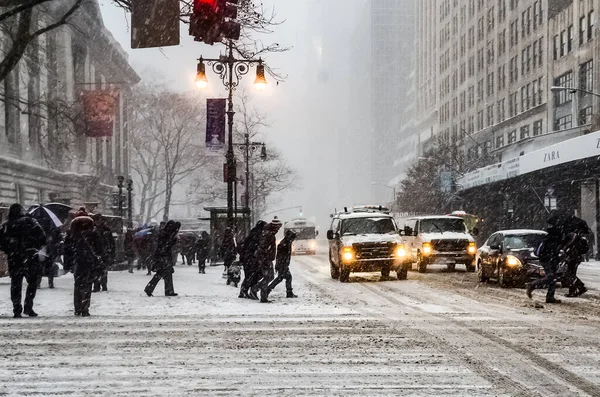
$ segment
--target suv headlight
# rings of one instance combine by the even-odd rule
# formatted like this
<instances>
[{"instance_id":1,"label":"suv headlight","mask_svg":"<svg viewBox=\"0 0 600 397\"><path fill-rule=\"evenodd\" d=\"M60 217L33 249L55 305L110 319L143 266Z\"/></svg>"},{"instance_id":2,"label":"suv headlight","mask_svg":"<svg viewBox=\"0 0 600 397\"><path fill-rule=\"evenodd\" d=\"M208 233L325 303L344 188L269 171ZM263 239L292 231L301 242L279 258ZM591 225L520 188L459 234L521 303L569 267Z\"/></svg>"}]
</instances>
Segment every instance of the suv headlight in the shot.
<instances>
[{"instance_id":1,"label":"suv headlight","mask_svg":"<svg viewBox=\"0 0 600 397\"><path fill-rule=\"evenodd\" d=\"M355 255L354 251L352 247L344 247L343 250L342 257L344 261L351 261L355 259Z\"/></svg>"},{"instance_id":2,"label":"suv headlight","mask_svg":"<svg viewBox=\"0 0 600 397\"><path fill-rule=\"evenodd\" d=\"M427 256L432 254L433 253L433 249L431 243L423 243L422 247L422 251L423 255Z\"/></svg>"},{"instance_id":3,"label":"suv headlight","mask_svg":"<svg viewBox=\"0 0 600 397\"><path fill-rule=\"evenodd\" d=\"M402 258L406 256L406 250L404 244L398 244L395 249L394 251L394 255L399 258Z\"/></svg>"},{"instance_id":4,"label":"suv headlight","mask_svg":"<svg viewBox=\"0 0 600 397\"><path fill-rule=\"evenodd\" d=\"M477 250L476 244L474 242L470 242L468 248L468 253L472 255L476 254Z\"/></svg>"},{"instance_id":5,"label":"suv headlight","mask_svg":"<svg viewBox=\"0 0 600 397\"><path fill-rule=\"evenodd\" d=\"M522 266L522 263L519 258L516 257L512 255L508 255L506 259L506 265L510 267L513 267Z\"/></svg>"}]
</instances>

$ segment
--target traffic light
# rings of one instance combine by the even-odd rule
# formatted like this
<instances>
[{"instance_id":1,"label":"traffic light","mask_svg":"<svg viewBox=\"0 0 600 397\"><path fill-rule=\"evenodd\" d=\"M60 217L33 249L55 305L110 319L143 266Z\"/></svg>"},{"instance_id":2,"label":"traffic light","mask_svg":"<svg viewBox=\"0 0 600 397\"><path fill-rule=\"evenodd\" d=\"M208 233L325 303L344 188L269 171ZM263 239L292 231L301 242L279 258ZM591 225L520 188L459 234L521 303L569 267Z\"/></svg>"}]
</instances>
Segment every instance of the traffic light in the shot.
<instances>
[{"instance_id":1,"label":"traffic light","mask_svg":"<svg viewBox=\"0 0 600 397\"><path fill-rule=\"evenodd\" d=\"M219 5L218 7L221 18L221 26L220 31L223 38L234 40L238 40L240 36L241 32L241 25L236 21L238 12L237 3L238 5L239 0L219 0Z\"/></svg>"},{"instance_id":2,"label":"traffic light","mask_svg":"<svg viewBox=\"0 0 600 397\"><path fill-rule=\"evenodd\" d=\"M194 6L192 15L190 21L190 35L194 36L195 40L204 42L211 45L225 38L235 40L239 39L241 30L240 24L234 21L237 17L237 4L239 0L194 0Z\"/></svg>"}]
</instances>

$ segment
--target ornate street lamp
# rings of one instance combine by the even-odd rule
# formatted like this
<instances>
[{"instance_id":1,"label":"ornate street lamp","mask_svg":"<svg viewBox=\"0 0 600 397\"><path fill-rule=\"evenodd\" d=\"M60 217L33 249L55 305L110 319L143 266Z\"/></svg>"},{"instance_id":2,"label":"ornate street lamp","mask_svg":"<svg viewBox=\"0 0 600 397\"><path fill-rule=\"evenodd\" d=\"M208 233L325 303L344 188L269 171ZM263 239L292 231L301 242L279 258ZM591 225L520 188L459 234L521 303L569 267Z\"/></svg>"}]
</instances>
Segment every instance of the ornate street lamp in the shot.
<instances>
[{"instance_id":1,"label":"ornate street lamp","mask_svg":"<svg viewBox=\"0 0 600 397\"><path fill-rule=\"evenodd\" d=\"M228 149L226 154L227 184L227 217L230 225L234 226L234 193L236 178L236 172L235 159L233 147L233 125L235 113L233 103L233 93L239 85L242 77L247 74L253 65L257 63L255 86L260 90L266 88L267 82L264 73L264 67L262 59L254 60L240 59L236 59L233 54L233 42L230 41L228 45L228 55L219 57L218 59L205 59L201 56L199 60L195 82L197 87L201 89L207 87L208 81L205 71L205 61L221 79L225 87L228 91L228 108L227 112L228 120Z\"/></svg>"}]
</instances>

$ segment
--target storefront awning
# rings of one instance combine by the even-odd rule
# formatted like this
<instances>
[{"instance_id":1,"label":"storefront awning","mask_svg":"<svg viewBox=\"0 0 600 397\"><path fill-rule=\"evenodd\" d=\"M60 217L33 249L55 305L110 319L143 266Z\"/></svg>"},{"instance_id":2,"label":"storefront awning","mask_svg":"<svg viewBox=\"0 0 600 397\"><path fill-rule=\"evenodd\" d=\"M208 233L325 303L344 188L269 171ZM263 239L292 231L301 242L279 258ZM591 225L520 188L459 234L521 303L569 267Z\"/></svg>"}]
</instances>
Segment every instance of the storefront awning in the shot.
<instances>
[{"instance_id":1,"label":"storefront awning","mask_svg":"<svg viewBox=\"0 0 600 397\"><path fill-rule=\"evenodd\" d=\"M524 155L496 164L481 168L466 174L457 180L458 190L464 190L483 185L507 179L563 164L579 160L600 156L600 131L592 133L567 140L558 143Z\"/></svg>"}]
</instances>

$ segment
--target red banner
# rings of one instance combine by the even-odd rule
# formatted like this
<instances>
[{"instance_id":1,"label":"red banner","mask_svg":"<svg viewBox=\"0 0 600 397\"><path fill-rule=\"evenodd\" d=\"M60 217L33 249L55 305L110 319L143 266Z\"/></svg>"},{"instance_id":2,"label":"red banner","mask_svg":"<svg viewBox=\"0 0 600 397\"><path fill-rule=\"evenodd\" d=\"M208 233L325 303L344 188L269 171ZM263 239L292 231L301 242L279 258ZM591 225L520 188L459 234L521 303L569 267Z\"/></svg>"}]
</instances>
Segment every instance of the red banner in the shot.
<instances>
[{"instance_id":1,"label":"red banner","mask_svg":"<svg viewBox=\"0 0 600 397\"><path fill-rule=\"evenodd\" d=\"M114 124L116 117L116 112L118 111L119 93L117 89L110 89L106 90L96 90L84 91L81 95L86 126L86 136L95 138L100 137L109 137L113 135Z\"/></svg>"}]
</instances>

